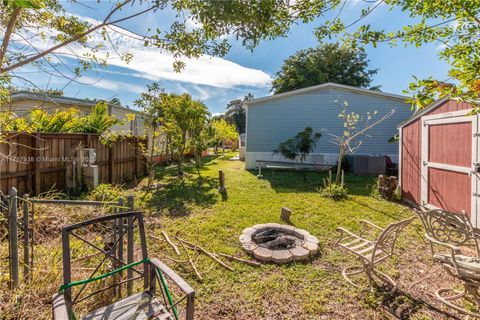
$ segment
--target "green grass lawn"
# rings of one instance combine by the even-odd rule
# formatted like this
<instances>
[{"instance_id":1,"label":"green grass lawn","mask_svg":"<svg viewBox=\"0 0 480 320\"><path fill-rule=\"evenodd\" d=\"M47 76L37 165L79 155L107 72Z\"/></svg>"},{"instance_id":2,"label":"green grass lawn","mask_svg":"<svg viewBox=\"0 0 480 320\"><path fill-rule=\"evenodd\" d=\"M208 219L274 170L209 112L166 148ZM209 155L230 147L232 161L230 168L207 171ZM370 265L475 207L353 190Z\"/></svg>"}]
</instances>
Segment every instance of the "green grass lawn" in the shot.
<instances>
[{"instance_id":1,"label":"green grass lawn","mask_svg":"<svg viewBox=\"0 0 480 320\"><path fill-rule=\"evenodd\" d=\"M338 225L358 232L360 219L366 219L382 226L412 216L414 212L401 204L389 202L370 196L375 178L346 175L345 181L350 193L348 199L336 201L320 196L318 191L325 174L309 173L306 182L302 173L288 172L276 172L271 179L257 179L256 172L244 170L244 162L230 161L225 158L208 158L204 167L199 172L190 167L184 180L179 180L170 169L158 169L157 178L165 187L160 190L137 194L137 205L146 211L148 231L161 239L160 226L172 237L178 233L182 237L198 244L213 252L221 252L249 259L248 255L241 249L238 238L244 228L261 223L274 222L281 223L280 208L285 206L293 210L292 223L297 227L307 230L320 240L321 253L310 261L283 265L265 264L260 267L255 267L236 262L229 262L235 269L234 273L215 264L203 255L194 255L199 270L204 272L202 282L198 281L188 265L169 261L167 256L174 257L173 249L165 242L153 241L150 245L150 256L164 257L165 262L181 274L196 290L197 297L196 316L201 319L373 319L388 317L391 312L407 314L413 319L444 318L448 316L434 310L442 307L429 296L423 297L416 286L417 281L423 287L422 280L431 268L427 248L421 238L420 225L417 221L408 228L399 242L399 256L386 264L384 270L399 281L403 286L416 285L410 292L401 293L394 297L383 297L353 288L346 283L341 275L342 268L355 261L352 257L332 247L338 235L335 230ZM226 195L219 194L217 180L219 168L225 171L227 191Z\"/></svg>"},{"instance_id":2,"label":"green grass lawn","mask_svg":"<svg viewBox=\"0 0 480 320\"><path fill-rule=\"evenodd\" d=\"M337 236L336 227L343 226L355 232L359 230L358 220L367 219L382 227L415 214L407 206L370 196L375 178L346 175L345 181L350 193L348 199L336 201L321 196L319 192L326 174L308 173L306 180L301 172L276 172L271 179L258 179L255 172L245 171L243 161L229 161L227 157L208 157L200 171L189 165L182 180L175 173L176 167L157 168L157 182L163 187L157 190L144 191L141 186L146 184L146 178L140 182L140 186L124 187L119 192L123 194L135 194L135 206L144 212L149 245L149 256L159 258L183 277L196 291L195 319L391 319L393 314L406 319L450 319L457 316L434 299L434 290L452 281L439 266L432 265L428 249L422 237L423 231L418 220L408 227L399 239L397 255L383 266L382 270L397 280L400 290L394 296L386 296L351 287L341 276L341 269L356 261L353 257L333 247ZM101 214L77 208L55 208L45 207L35 219L36 234L34 282L11 294L6 287L7 274L6 260L0 261L0 319L51 319L51 298L62 283L62 252L60 242L60 227ZM228 271L204 255L187 249L203 277L203 281L198 280L189 264L177 260L186 260L186 254L177 257L173 250L162 238L162 229L174 240L177 234L184 239L202 246L209 251L229 254L246 259L252 259L241 249L239 237L243 229L256 224L271 222L281 223L280 210L282 206L292 209L292 223L297 227L307 230L320 240L320 254L308 261L277 265L267 263L257 267L238 262L224 260L236 270ZM225 171L227 192L223 195L218 192L218 173L220 169ZM0 257L8 256L7 242L0 242ZM103 192L97 187L97 195Z\"/></svg>"}]
</instances>

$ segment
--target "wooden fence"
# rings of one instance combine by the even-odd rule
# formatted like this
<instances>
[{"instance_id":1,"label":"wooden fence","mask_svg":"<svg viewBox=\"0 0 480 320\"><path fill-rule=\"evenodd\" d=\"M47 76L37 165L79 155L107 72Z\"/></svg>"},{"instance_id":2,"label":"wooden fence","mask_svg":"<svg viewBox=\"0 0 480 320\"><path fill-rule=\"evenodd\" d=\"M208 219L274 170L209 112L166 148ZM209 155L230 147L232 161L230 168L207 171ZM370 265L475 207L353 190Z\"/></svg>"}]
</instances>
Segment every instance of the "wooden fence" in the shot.
<instances>
[{"instance_id":1,"label":"wooden fence","mask_svg":"<svg viewBox=\"0 0 480 320\"><path fill-rule=\"evenodd\" d=\"M11 133L7 138L8 143L0 143L0 153L9 157L0 157L0 190L6 195L11 187L15 187L20 194L30 193L35 195L52 189L62 190L66 189L66 164L75 157L77 148L81 143L86 148L94 148L97 155L95 165L99 166L99 183L109 183L118 184L145 175L146 167L144 159L138 147L141 140L134 137L121 140L113 143L111 147L101 144L97 134L40 133L32 134L19 134Z\"/></svg>"}]
</instances>

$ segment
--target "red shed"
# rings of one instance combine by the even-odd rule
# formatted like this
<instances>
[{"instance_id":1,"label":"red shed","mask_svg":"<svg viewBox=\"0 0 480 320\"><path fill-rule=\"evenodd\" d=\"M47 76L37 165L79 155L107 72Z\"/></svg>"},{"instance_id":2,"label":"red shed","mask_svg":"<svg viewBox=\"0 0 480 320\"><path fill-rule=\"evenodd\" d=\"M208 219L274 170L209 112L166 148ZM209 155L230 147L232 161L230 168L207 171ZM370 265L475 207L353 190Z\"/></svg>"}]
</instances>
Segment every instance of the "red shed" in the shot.
<instances>
[{"instance_id":1,"label":"red shed","mask_svg":"<svg viewBox=\"0 0 480 320\"><path fill-rule=\"evenodd\" d=\"M480 227L480 159L478 138L480 134L479 129L479 115L469 115L472 108L471 104L451 100L444 98L436 101L424 109L418 111L410 118L398 125L400 135L399 156L400 161L399 174L399 181L403 199L411 204L420 205L431 208L440 208L457 212L466 211L475 227Z\"/></svg>"}]
</instances>

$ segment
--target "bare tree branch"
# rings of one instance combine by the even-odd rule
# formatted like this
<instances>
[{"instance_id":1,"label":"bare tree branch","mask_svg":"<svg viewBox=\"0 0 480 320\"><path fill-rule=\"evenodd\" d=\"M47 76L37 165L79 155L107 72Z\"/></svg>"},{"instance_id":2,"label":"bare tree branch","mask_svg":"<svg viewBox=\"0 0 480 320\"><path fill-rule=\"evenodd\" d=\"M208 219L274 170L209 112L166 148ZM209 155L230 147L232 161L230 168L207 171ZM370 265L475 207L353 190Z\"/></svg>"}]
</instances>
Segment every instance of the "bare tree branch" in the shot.
<instances>
[{"instance_id":1,"label":"bare tree branch","mask_svg":"<svg viewBox=\"0 0 480 320\"><path fill-rule=\"evenodd\" d=\"M20 16L22 9L18 7L19 8L15 8L9 21L7 27L5 34L3 38L2 45L0 49L0 65L3 65L3 61L8 47L9 42L19 16Z\"/></svg>"},{"instance_id":2,"label":"bare tree branch","mask_svg":"<svg viewBox=\"0 0 480 320\"><path fill-rule=\"evenodd\" d=\"M109 13L105 18L102 23L99 24L82 33L78 34L71 38L50 48L21 61L5 67L0 67L0 74L5 73L12 70L23 66L34 61L44 57L49 54L67 45L75 42L106 26L113 25L133 18L158 8L158 5L155 5L148 8L122 18L111 21L110 20L113 14L132 1L133 0L126 0L120 4L116 5ZM8 46L9 40L5 36L4 39L5 51ZM13 26L12 29L13 32ZM8 27L7 30L8 33Z\"/></svg>"}]
</instances>

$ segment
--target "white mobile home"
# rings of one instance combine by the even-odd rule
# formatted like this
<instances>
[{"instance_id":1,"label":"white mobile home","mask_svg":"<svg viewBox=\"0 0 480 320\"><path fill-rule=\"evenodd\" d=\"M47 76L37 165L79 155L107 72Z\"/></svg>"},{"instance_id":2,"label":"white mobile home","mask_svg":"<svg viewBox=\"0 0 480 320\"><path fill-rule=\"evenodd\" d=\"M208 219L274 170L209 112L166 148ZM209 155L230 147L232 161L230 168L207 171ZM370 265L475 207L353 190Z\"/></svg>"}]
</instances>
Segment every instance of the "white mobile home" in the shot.
<instances>
[{"instance_id":1,"label":"white mobile home","mask_svg":"<svg viewBox=\"0 0 480 320\"><path fill-rule=\"evenodd\" d=\"M398 162L398 144L387 141L397 134L396 125L411 116L412 112L404 96L332 83L327 83L319 85L257 99L246 103L247 113L246 136L246 169L255 169L257 160L278 161L287 161L279 155L272 154L280 143L294 136L308 126L312 127L314 131L323 134L315 150L305 161L311 163L318 163L335 164L338 156L338 146L331 142L332 135L341 135L344 129L342 120L338 116L344 105L344 101L348 102L348 111L364 116L369 112L377 111L376 118L380 117L394 109L394 114L379 124L362 137L362 144L355 154L368 155L389 155L394 162Z\"/></svg>"}]
</instances>

